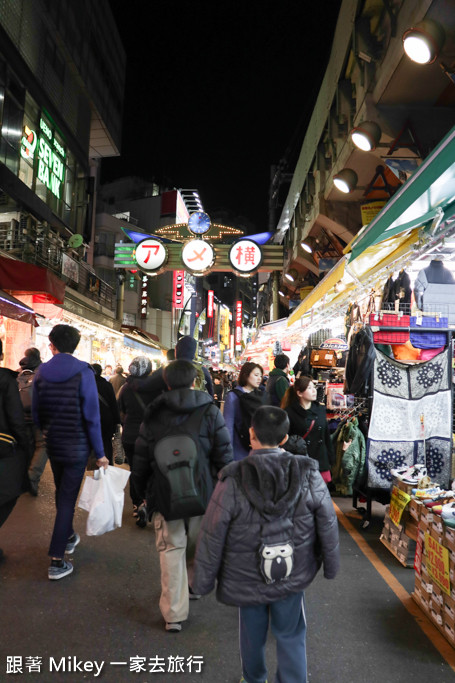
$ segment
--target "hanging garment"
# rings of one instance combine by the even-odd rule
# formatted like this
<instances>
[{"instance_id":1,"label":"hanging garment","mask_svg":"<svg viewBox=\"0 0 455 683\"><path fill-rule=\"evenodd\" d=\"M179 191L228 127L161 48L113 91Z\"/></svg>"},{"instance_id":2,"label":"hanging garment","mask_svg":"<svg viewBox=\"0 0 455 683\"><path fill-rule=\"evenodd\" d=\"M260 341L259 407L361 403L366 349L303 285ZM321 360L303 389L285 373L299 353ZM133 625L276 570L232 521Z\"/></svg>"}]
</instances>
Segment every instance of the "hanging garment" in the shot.
<instances>
[{"instance_id":1,"label":"hanging garment","mask_svg":"<svg viewBox=\"0 0 455 683\"><path fill-rule=\"evenodd\" d=\"M345 382L345 393L350 393L356 396L368 396L371 384L371 378L375 356L373 339L373 335L370 328L366 326L359 331L353 338L350 347L346 365Z\"/></svg>"},{"instance_id":2,"label":"hanging garment","mask_svg":"<svg viewBox=\"0 0 455 683\"><path fill-rule=\"evenodd\" d=\"M335 464L332 468L332 480L335 486L336 493L345 496L349 496L353 494L353 489L364 469L366 452L364 437L358 425L358 420L354 417L343 425L338 434L336 446L336 459Z\"/></svg>"},{"instance_id":3,"label":"hanging garment","mask_svg":"<svg viewBox=\"0 0 455 683\"><path fill-rule=\"evenodd\" d=\"M416 463L425 463L430 477L442 487L448 487L451 469L452 425L451 360L447 350L429 361L411 366L406 366L376 350L376 361L374 367L374 382L373 405L368 435L367 450L368 487L389 489L392 481L391 469L411 466Z\"/></svg>"},{"instance_id":4,"label":"hanging garment","mask_svg":"<svg viewBox=\"0 0 455 683\"><path fill-rule=\"evenodd\" d=\"M394 310L395 300L396 300L395 291L395 282L391 274L384 286L381 303L381 310Z\"/></svg>"},{"instance_id":5,"label":"hanging garment","mask_svg":"<svg viewBox=\"0 0 455 683\"><path fill-rule=\"evenodd\" d=\"M442 261L432 260L428 267L420 271L415 282L414 288L414 292L416 303L419 309L425 312L437 312L444 316L449 318L449 324L455 324L455 281L452 274L444 265Z\"/></svg>"},{"instance_id":6,"label":"hanging garment","mask_svg":"<svg viewBox=\"0 0 455 683\"><path fill-rule=\"evenodd\" d=\"M411 298L411 294L412 294L410 277L405 270L401 270L399 275L394 284L395 297L399 302L399 311L410 313Z\"/></svg>"}]
</instances>

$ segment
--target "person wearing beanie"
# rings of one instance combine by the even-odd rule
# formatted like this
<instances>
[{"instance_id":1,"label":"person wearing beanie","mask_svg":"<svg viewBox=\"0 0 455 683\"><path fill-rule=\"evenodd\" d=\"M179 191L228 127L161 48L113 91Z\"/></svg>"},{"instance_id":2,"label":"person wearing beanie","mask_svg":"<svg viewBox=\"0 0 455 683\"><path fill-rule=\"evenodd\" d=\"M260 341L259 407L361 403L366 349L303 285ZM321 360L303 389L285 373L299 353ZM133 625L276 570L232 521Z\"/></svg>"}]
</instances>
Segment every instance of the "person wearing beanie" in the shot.
<instances>
[{"instance_id":1,"label":"person wearing beanie","mask_svg":"<svg viewBox=\"0 0 455 683\"><path fill-rule=\"evenodd\" d=\"M108 459L111 466L113 465L113 454L112 439L120 422L120 414L113 387L111 383L102 377L102 368L100 364L94 363L91 366L95 374L95 380L97 388L99 400L100 415L101 431L105 455Z\"/></svg>"},{"instance_id":2,"label":"person wearing beanie","mask_svg":"<svg viewBox=\"0 0 455 683\"><path fill-rule=\"evenodd\" d=\"M206 367L196 361L195 357L197 346L197 341L191 336L187 335L182 337L177 343L175 349L175 358L178 360L187 360L193 363L197 369L202 370L204 376L206 389L210 396L214 397L213 385L210 373Z\"/></svg>"},{"instance_id":3,"label":"person wearing beanie","mask_svg":"<svg viewBox=\"0 0 455 683\"><path fill-rule=\"evenodd\" d=\"M147 405L155 398L156 393L150 375L152 368L151 360L144 356L136 356L128 367L129 375L118 393L118 403L122 428L122 442L126 459L132 472L133 466L135 444ZM130 494L133 505L133 516L137 518L137 509L143 500L137 496L133 482L130 476Z\"/></svg>"},{"instance_id":4,"label":"person wearing beanie","mask_svg":"<svg viewBox=\"0 0 455 683\"><path fill-rule=\"evenodd\" d=\"M25 350L24 356L19 363L21 369L17 378L18 387L23 409L27 435L32 456L28 468L28 481L30 494L34 496L38 495L39 484L47 462L48 458L44 436L41 429L33 422L32 413L32 400L33 384L36 372L38 368L42 363L39 350L34 347Z\"/></svg>"}]
</instances>

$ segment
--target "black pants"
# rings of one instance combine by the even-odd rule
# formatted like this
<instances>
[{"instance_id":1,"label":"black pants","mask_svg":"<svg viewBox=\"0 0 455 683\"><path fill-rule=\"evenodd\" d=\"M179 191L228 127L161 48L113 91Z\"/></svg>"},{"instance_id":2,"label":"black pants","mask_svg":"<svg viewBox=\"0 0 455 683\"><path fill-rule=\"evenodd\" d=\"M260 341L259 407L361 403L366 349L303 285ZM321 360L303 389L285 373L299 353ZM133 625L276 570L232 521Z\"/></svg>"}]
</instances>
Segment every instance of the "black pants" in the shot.
<instances>
[{"instance_id":1,"label":"black pants","mask_svg":"<svg viewBox=\"0 0 455 683\"><path fill-rule=\"evenodd\" d=\"M126 458L128 462L131 473L133 470L133 465L135 445L134 443L129 444L124 442L123 443ZM130 495L133 505L139 506L142 502L137 493L132 481L131 475L129 479L130 491Z\"/></svg>"},{"instance_id":2,"label":"black pants","mask_svg":"<svg viewBox=\"0 0 455 683\"><path fill-rule=\"evenodd\" d=\"M17 498L11 499L13 500L8 501L0 506L0 527L2 526L9 516L13 509L17 501Z\"/></svg>"}]
</instances>

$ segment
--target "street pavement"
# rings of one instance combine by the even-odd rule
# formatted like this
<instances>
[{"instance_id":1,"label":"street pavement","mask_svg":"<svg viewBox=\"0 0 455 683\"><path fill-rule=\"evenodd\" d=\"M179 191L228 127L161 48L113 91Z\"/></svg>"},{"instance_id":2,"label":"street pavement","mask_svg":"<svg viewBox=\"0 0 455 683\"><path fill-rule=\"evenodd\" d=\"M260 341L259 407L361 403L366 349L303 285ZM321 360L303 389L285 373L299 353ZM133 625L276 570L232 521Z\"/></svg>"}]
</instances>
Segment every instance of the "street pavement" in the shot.
<instances>
[{"instance_id":1,"label":"street pavement","mask_svg":"<svg viewBox=\"0 0 455 683\"><path fill-rule=\"evenodd\" d=\"M238 610L217 603L214 594L190 603L190 617L179 634L166 633L158 607L160 588L159 564L154 544L154 533L150 524L144 529L136 528L127 494L122 527L99 537L85 536L86 512L76 509L75 526L82 538L74 552L74 574L57 581L49 581L47 552L54 515L52 474L47 466L37 499L25 493L0 532L0 544L7 558L0 565L0 682L73 683L98 680L104 683L210 683L238 683L241 672L238 650ZM402 683L432 681L447 683L455 681L455 670L425 634L349 533L340 525L342 571L334 581L328 581L320 574L306 592L308 666L310 683ZM337 504L356 529L360 531L377 558L385 565L408 593L413 591L413 571L402 567L379 542L384 507L374 504L371 525L365 531L349 499L336 499ZM274 680L275 654L273 639L269 638L267 653L270 683Z\"/></svg>"}]
</instances>

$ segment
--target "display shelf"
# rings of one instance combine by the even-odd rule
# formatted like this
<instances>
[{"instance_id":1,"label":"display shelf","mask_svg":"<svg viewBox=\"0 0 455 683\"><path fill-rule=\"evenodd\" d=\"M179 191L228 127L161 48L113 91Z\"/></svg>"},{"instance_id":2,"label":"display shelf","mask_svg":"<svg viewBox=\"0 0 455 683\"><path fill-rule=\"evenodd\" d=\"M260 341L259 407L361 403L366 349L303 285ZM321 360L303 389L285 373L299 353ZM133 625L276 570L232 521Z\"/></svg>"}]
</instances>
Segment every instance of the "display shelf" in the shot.
<instances>
[{"instance_id":1,"label":"display shelf","mask_svg":"<svg viewBox=\"0 0 455 683\"><path fill-rule=\"evenodd\" d=\"M414 564L414 558L410 559L409 558L406 562L401 559L391 544L387 541L384 538L380 537L380 541L389 551L400 563L403 566L407 568L413 568Z\"/></svg>"}]
</instances>

